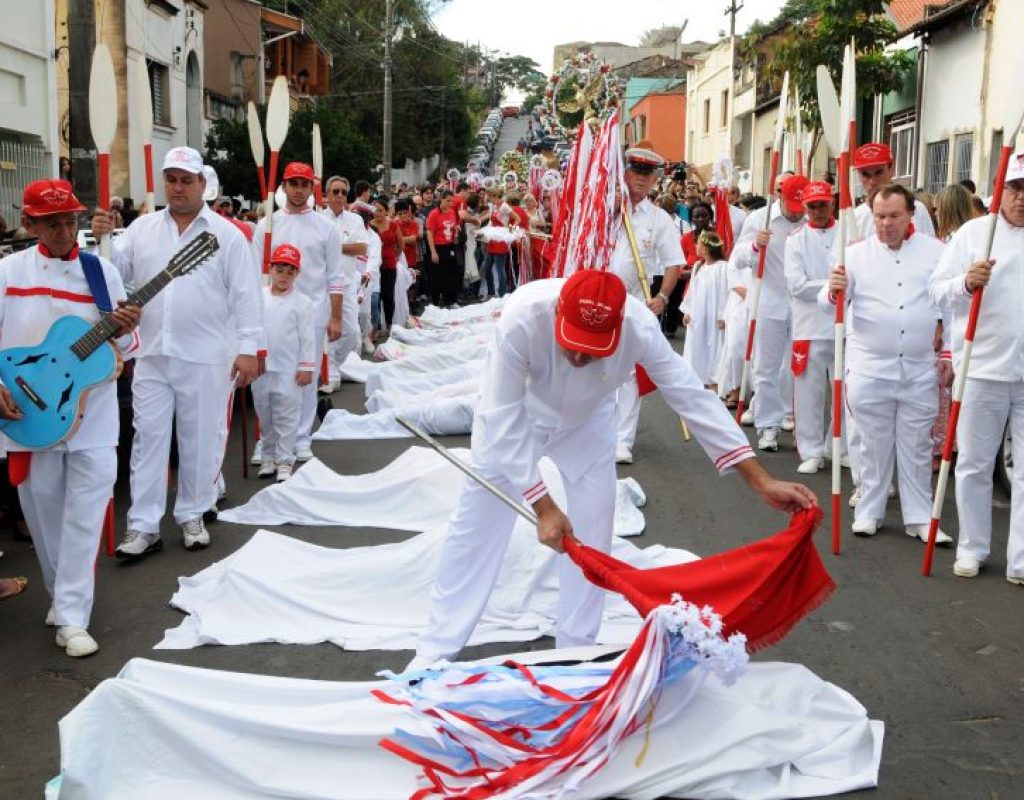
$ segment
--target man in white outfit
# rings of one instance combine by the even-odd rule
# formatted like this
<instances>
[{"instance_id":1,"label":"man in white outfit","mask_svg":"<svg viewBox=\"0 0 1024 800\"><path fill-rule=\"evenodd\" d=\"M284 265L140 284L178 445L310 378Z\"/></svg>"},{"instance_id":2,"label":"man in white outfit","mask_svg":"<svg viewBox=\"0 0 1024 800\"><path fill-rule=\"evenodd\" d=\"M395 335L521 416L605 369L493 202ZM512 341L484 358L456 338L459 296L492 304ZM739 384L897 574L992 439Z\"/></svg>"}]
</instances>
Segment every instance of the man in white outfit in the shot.
<instances>
[{"instance_id":1,"label":"man in white outfit","mask_svg":"<svg viewBox=\"0 0 1024 800\"><path fill-rule=\"evenodd\" d=\"M606 553L610 548L614 513L614 392L641 363L676 413L685 414L696 437L721 474L735 470L769 506L788 511L815 505L814 495L805 487L775 480L757 463L745 437L713 392L706 390L684 360L669 347L656 318L640 300L627 295L623 282L611 272L581 269L570 278L535 281L519 288L506 304L486 359L471 443L471 463L479 473L512 496L519 497L538 514L538 540L562 553L562 536L578 535L583 542ZM430 619L408 669L418 669L455 656L469 638L490 596L516 519L515 513L473 480L466 480L450 524L433 590ZM557 647L593 644L601 621L604 596L565 555L559 562L559 604L555 635ZM538 470L541 456L553 459L565 483L568 516L552 500Z\"/></svg>"},{"instance_id":2,"label":"man in white outfit","mask_svg":"<svg viewBox=\"0 0 1024 800\"><path fill-rule=\"evenodd\" d=\"M992 481L995 458L1008 420L1013 442L1012 498L1007 551L1006 577L1011 583L1024 586L1024 327L1021 317L1024 300L1024 151L1011 157L989 261L981 261L991 221L988 217L972 220L958 230L945 249L930 286L933 299L952 310L952 335L955 368L960 369L967 321L973 293L985 287L975 336L957 432L956 497L960 528L953 574L967 578L975 577L990 554Z\"/></svg>"},{"instance_id":3,"label":"man in white outfit","mask_svg":"<svg viewBox=\"0 0 1024 800\"><path fill-rule=\"evenodd\" d=\"M317 364L323 359L325 331L328 342L337 341L342 335L344 295L355 293L346 284L342 261L341 236L339 227L325 216L314 211L309 202L316 178L311 166L301 162L291 162L286 166L283 174L286 203L273 216L271 251L278 245L286 243L297 247L302 254L303 266L295 285L296 289L311 301L313 312L310 320ZM311 442L316 410L317 388L313 382L302 388L299 425L296 443L296 459L301 462L312 458ZM263 263L266 222L264 218L257 226L253 241L254 250L258 263Z\"/></svg>"},{"instance_id":4,"label":"man in white outfit","mask_svg":"<svg viewBox=\"0 0 1024 800\"><path fill-rule=\"evenodd\" d=\"M784 262L787 238L803 224L804 210L801 199L803 190L809 181L803 176L787 175L780 184L781 201L772 205L772 220L767 221L767 207L755 211L749 215L743 227L743 233L736 243L730 262L738 269L750 269L752 276L756 275L760 251L766 247L764 272L755 331L753 361L754 423L759 435L758 448L767 451L778 451L778 435L784 424L790 404L781 391L781 377L786 357L790 352L791 330L790 297L786 282Z\"/></svg>"},{"instance_id":5,"label":"man in white outfit","mask_svg":"<svg viewBox=\"0 0 1024 800\"><path fill-rule=\"evenodd\" d=\"M1 437L7 452L9 473L18 489L21 504L51 602L45 623L57 627L56 642L71 657L89 656L99 647L88 631L95 589L94 564L104 516L116 480L119 421L115 381L111 380L93 388L84 401L80 425L62 441L46 449L33 451L5 436ZM36 248L26 249L0 260L0 348L37 346L44 340L52 323L69 314L94 324L100 321L100 306L111 300L112 316L122 326L115 345L121 356L131 355L139 341L132 332L139 322L139 308L124 305L125 291L118 270L107 260L93 257L93 281L102 281L108 298L97 297L84 269L88 256L80 255L76 243L79 212L85 211L66 180L39 180L24 187L22 206L28 231L40 242ZM11 420L23 419L24 409L18 407L10 390L0 382L0 418Z\"/></svg>"},{"instance_id":6,"label":"man in white outfit","mask_svg":"<svg viewBox=\"0 0 1024 800\"><path fill-rule=\"evenodd\" d=\"M657 182L657 170L665 165L665 160L651 149L650 143L643 141L625 151L625 165L624 180L629 197L632 224L638 248L648 279L659 271L664 275L658 293L647 302L648 309L657 316L664 314L685 260L682 250L678 228L668 213L650 201L648 195ZM641 404L637 383L634 377L623 382L617 393L617 441L615 457L618 463L631 463ZM645 296L626 230L624 225L617 238L610 263L610 270L622 279L629 294L642 300Z\"/></svg>"},{"instance_id":7,"label":"man in white outfit","mask_svg":"<svg viewBox=\"0 0 1024 800\"><path fill-rule=\"evenodd\" d=\"M827 453L824 420L834 364L834 316L822 310L818 304L818 295L832 268L837 234L832 187L825 182L811 182L803 188L802 199L808 221L787 239L785 251L785 278L791 297L793 335L791 365L794 378L795 441L801 461L797 472L812 475L824 467Z\"/></svg>"},{"instance_id":8,"label":"man in white outfit","mask_svg":"<svg viewBox=\"0 0 1024 800\"><path fill-rule=\"evenodd\" d=\"M937 414L936 368L947 378L952 372L948 359L938 365L934 344L938 312L928 293L928 282L937 265L944 245L935 238L915 233L911 227L914 197L905 187L890 183L870 197L876 232L872 237L847 248L845 273L834 269L818 297L823 310L832 310L838 292L844 291L852 327L847 349L847 394L851 416L856 417L862 436L861 499L856 509L852 530L856 536L873 536L881 526L895 459L898 471L900 500L906 535L926 541L931 513L931 430ZM940 531L938 542L948 544L952 539Z\"/></svg>"},{"instance_id":9,"label":"man in white outfit","mask_svg":"<svg viewBox=\"0 0 1024 800\"><path fill-rule=\"evenodd\" d=\"M319 388L321 393L332 394L341 384L340 366L350 353L359 349L360 337L358 291L361 278L366 269L368 246L367 230L362 218L348 209L348 198L349 184L345 178L335 176L326 181L325 194L328 205L322 214L337 225L340 231L343 274L344 278L342 328L342 336L328 346L329 368L328 382Z\"/></svg>"},{"instance_id":10,"label":"man in white outfit","mask_svg":"<svg viewBox=\"0 0 1024 800\"><path fill-rule=\"evenodd\" d=\"M148 306L140 327L142 343L136 362L132 386L135 431L131 459L131 504L125 538L116 550L119 557L134 559L163 548L158 528L166 509L167 473L172 422L176 425L178 448L178 487L174 510L175 521L181 526L186 549L204 548L211 542L201 516L214 505L222 452L222 432L226 423L227 405L224 393L224 369L234 356L231 374L241 388L255 379L258 368L256 354L262 332L262 311L258 270L242 233L233 224L207 207L202 198L206 186L201 155L189 147L169 149L162 166L167 208L140 217L113 243L112 258L128 285L141 286L164 269L171 256L203 231L215 234L220 248L211 259L186 276L171 282ZM100 235L110 230L109 214L98 210L92 219L93 232Z\"/></svg>"}]
</instances>

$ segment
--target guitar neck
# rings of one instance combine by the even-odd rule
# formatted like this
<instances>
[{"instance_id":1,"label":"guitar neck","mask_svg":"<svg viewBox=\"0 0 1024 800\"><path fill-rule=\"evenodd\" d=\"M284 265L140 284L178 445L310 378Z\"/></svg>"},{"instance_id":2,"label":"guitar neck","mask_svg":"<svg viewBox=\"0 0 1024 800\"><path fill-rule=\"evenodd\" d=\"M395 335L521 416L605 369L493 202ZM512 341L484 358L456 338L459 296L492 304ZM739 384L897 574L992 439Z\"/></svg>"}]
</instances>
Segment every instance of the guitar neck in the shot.
<instances>
[{"instance_id":1,"label":"guitar neck","mask_svg":"<svg viewBox=\"0 0 1024 800\"><path fill-rule=\"evenodd\" d=\"M108 314L103 314L102 319L97 323L70 348L82 359L86 358L104 343L117 335L121 325ZM169 269L164 269L141 288L130 295L126 300L126 304L141 308L150 301L164 288L170 283L174 276Z\"/></svg>"}]
</instances>

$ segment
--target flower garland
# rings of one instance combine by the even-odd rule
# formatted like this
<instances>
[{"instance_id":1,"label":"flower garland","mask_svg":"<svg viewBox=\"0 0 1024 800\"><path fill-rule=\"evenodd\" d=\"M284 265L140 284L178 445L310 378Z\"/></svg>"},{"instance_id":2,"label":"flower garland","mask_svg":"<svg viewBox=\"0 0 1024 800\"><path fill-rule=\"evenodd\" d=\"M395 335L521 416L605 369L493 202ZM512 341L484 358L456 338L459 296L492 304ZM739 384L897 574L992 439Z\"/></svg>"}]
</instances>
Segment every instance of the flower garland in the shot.
<instances>
[{"instance_id":1,"label":"flower garland","mask_svg":"<svg viewBox=\"0 0 1024 800\"><path fill-rule=\"evenodd\" d=\"M583 52L565 59L556 72L549 77L541 110L541 120L551 131L568 137L582 120L595 120L598 126L619 106L624 89L623 83L611 72L611 65L598 61L592 52Z\"/></svg>"}]
</instances>

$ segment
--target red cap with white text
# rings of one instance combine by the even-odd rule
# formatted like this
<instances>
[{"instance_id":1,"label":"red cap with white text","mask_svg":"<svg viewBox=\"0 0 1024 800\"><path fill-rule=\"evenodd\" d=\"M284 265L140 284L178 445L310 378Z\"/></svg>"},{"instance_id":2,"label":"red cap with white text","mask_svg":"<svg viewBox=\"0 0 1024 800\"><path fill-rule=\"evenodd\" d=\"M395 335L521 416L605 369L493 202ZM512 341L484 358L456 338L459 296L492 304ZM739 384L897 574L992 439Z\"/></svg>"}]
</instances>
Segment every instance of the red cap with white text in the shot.
<instances>
[{"instance_id":1,"label":"red cap with white text","mask_svg":"<svg viewBox=\"0 0 1024 800\"><path fill-rule=\"evenodd\" d=\"M274 249L271 258L271 264L286 264L292 266L297 270L301 270L301 255L299 249L290 244L282 244Z\"/></svg>"},{"instance_id":2,"label":"red cap with white text","mask_svg":"<svg viewBox=\"0 0 1024 800\"><path fill-rule=\"evenodd\" d=\"M30 182L23 191L22 206L25 214L30 217L43 217L57 214L81 212L87 210L74 194L71 184L65 180L46 179Z\"/></svg>"},{"instance_id":3,"label":"red cap with white text","mask_svg":"<svg viewBox=\"0 0 1024 800\"><path fill-rule=\"evenodd\" d=\"M564 348L600 358L613 355L618 345L625 312L626 294L625 285L616 274L602 270L584 269L576 272L567 280L560 293L555 322L556 341Z\"/></svg>"}]
</instances>

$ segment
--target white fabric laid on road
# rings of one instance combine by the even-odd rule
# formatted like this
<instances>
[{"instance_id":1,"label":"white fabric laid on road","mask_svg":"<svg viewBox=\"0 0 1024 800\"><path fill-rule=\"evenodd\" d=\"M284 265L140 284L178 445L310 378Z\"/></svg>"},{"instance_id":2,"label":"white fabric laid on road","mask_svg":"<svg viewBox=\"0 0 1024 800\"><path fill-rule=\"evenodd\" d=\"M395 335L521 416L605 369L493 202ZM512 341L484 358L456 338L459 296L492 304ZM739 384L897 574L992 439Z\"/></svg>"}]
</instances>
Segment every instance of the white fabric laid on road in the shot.
<instances>
[{"instance_id":1,"label":"white fabric laid on road","mask_svg":"<svg viewBox=\"0 0 1024 800\"><path fill-rule=\"evenodd\" d=\"M312 438L317 441L334 440L355 440L405 438L413 436L395 420L395 416L403 416L429 434L436 435L457 435L470 433L478 398L476 393L422 403L401 406L368 414L355 414L342 409L335 409L328 412L321 425Z\"/></svg>"},{"instance_id":2,"label":"white fabric laid on road","mask_svg":"<svg viewBox=\"0 0 1024 800\"><path fill-rule=\"evenodd\" d=\"M285 797L305 799L404 800L421 788L416 767L379 747L377 742L410 722L402 708L378 701L369 692L390 687L387 681L329 682L225 672L132 659L116 678L106 679L60 722L61 775L49 785L47 795L68 800L150 800L178 797L230 800ZM758 663L728 689L715 678L708 678L693 697L692 675L670 685L659 701L648 746L646 726L624 741L614 757L572 795L575 800L617 797L632 800L660 797L769 799L825 796L877 785L884 725L870 719L854 697L796 664ZM571 651L544 651L549 660L571 658ZM111 758L109 754L131 752L132 758Z\"/></svg>"},{"instance_id":3,"label":"white fabric laid on road","mask_svg":"<svg viewBox=\"0 0 1024 800\"><path fill-rule=\"evenodd\" d=\"M496 318L500 314L506 298L493 298L487 301L455 308L446 309L432 305L428 305L420 316L411 318L411 326L416 327L438 327L464 324L476 321Z\"/></svg>"},{"instance_id":4,"label":"white fabric laid on road","mask_svg":"<svg viewBox=\"0 0 1024 800\"><path fill-rule=\"evenodd\" d=\"M444 524L454 511L461 472L429 447L412 447L379 471L362 475L340 475L315 458L306 463L286 482L271 485L257 493L244 505L219 512L219 520L239 524L367 527L420 532ZM646 502L646 496L636 479L617 480L614 533L620 536L637 536L643 532L646 522L640 509ZM542 464L542 473L549 485L560 483L554 463L546 459ZM469 450L454 447L450 452L468 462Z\"/></svg>"}]
</instances>

